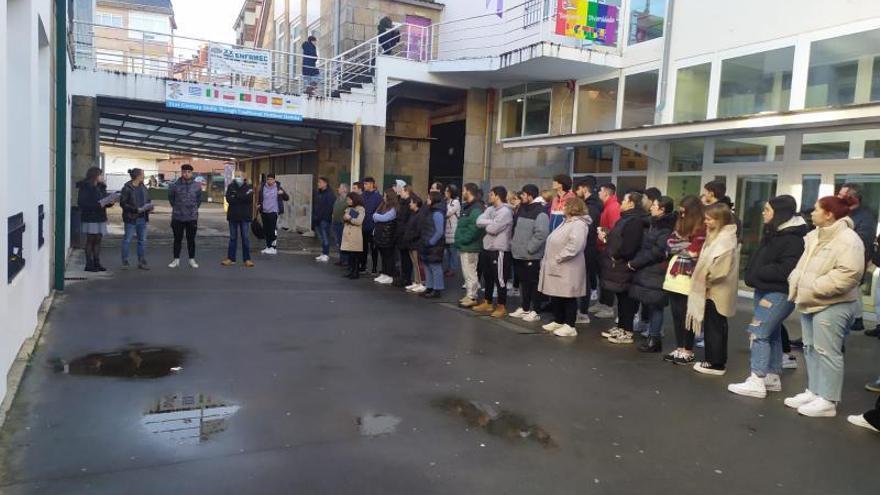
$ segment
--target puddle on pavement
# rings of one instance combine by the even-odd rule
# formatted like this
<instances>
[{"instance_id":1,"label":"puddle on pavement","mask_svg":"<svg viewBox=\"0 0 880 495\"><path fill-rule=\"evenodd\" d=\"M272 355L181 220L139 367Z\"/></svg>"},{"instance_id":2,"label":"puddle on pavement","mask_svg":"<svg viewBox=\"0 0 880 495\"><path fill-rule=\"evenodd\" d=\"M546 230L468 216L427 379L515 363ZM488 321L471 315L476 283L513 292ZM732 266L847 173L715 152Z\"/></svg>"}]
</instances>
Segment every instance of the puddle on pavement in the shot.
<instances>
[{"instance_id":1,"label":"puddle on pavement","mask_svg":"<svg viewBox=\"0 0 880 495\"><path fill-rule=\"evenodd\" d=\"M161 397L150 410L141 418L141 423L148 432L163 440L181 445L191 445L206 441L215 435L226 430L227 420L239 410L239 406L216 400L204 394L171 394Z\"/></svg>"},{"instance_id":2,"label":"puddle on pavement","mask_svg":"<svg viewBox=\"0 0 880 495\"><path fill-rule=\"evenodd\" d=\"M130 347L119 351L102 353L93 353L67 361L62 359L54 360L52 364L56 372L75 375L99 376L133 378L158 378L170 375L181 371L185 356L185 352L179 349L169 348L141 347Z\"/></svg>"},{"instance_id":3,"label":"puddle on pavement","mask_svg":"<svg viewBox=\"0 0 880 495\"><path fill-rule=\"evenodd\" d=\"M520 441L529 440L534 441L546 448L556 447L556 443L546 430L537 425L531 423L521 415L507 411L495 406L456 397L445 397L431 402L434 407L464 419L470 427L484 429L488 434L512 441Z\"/></svg>"},{"instance_id":4,"label":"puddle on pavement","mask_svg":"<svg viewBox=\"0 0 880 495\"><path fill-rule=\"evenodd\" d=\"M357 418L356 423L362 436L376 436L394 433L398 424L402 421L401 418L384 414L368 414Z\"/></svg>"}]
</instances>

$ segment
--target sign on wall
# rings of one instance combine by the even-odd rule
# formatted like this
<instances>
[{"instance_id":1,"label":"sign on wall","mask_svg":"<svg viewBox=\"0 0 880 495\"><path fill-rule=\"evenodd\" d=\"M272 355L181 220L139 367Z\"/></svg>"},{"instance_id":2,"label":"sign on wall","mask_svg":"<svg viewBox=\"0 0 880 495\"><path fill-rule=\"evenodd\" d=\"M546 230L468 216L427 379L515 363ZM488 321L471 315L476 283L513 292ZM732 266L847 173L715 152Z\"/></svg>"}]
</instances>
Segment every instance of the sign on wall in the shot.
<instances>
[{"instance_id":1,"label":"sign on wall","mask_svg":"<svg viewBox=\"0 0 880 495\"><path fill-rule=\"evenodd\" d=\"M206 112L275 119L298 122L303 120L302 110L303 106L302 97L257 91L246 88L226 87L220 87L209 84L193 83L174 81L166 81L166 107Z\"/></svg>"},{"instance_id":2,"label":"sign on wall","mask_svg":"<svg viewBox=\"0 0 880 495\"><path fill-rule=\"evenodd\" d=\"M585 40L609 46L616 46L619 21L619 7L602 3L598 0L557 0L557 13L555 34Z\"/></svg>"},{"instance_id":3,"label":"sign on wall","mask_svg":"<svg viewBox=\"0 0 880 495\"><path fill-rule=\"evenodd\" d=\"M211 44L208 51L209 65L210 71L216 74L238 74L248 76L272 78L272 60L271 53L266 51L243 48L233 48L223 45Z\"/></svg>"}]
</instances>

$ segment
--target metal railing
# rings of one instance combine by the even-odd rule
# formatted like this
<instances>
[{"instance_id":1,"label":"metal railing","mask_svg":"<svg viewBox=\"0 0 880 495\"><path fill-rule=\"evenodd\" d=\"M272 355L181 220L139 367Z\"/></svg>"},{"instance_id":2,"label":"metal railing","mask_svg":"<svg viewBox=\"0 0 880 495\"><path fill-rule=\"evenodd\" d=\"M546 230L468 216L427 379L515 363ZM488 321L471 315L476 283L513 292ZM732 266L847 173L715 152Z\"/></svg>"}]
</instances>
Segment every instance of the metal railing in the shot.
<instances>
[{"instance_id":1,"label":"metal railing","mask_svg":"<svg viewBox=\"0 0 880 495\"><path fill-rule=\"evenodd\" d=\"M100 25L82 21L74 21L70 33L73 64L76 69L99 70L142 75L223 86L240 87L283 94L330 98L339 96L339 82L355 80L372 82L372 68L367 61L314 58L318 74L314 76L303 76L302 71L306 57L301 53L247 47L170 34ZM270 75L256 76L219 69L210 65L209 50L213 47L253 50L267 55L270 61ZM375 91L368 88L360 92L367 96L375 96Z\"/></svg>"}]
</instances>

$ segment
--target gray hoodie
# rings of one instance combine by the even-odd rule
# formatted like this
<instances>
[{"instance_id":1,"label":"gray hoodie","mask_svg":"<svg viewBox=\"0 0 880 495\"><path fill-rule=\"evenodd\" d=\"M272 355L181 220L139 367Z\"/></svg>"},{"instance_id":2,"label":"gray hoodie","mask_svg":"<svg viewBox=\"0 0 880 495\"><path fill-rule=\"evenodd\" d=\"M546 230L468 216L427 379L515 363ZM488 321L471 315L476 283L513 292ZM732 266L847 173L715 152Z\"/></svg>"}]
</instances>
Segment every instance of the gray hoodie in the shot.
<instances>
[{"instance_id":1,"label":"gray hoodie","mask_svg":"<svg viewBox=\"0 0 880 495\"><path fill-rule=\"evenodd\" d=\"M517 260L539 260L543 257L546 239L549 234L550 221L545 204L534 201L526 205L521 205L516 214L511 242L512 257Z\"/></svg>"},{"instance_id":2,"label":"gray hoodie","mask_svg":"<svg viewBox=\"0 0 880 495\"><path fill-rule=\"evenodd\" d=\"M504 203L499 207L489 206L477 219L476 223L477 227L484 229L486 233L483 239L483 249L489 251L494 251L505 252L510 251L510 243L512 235L513 219L513 211L509 204Z\"/></svg>"}]
</instances>

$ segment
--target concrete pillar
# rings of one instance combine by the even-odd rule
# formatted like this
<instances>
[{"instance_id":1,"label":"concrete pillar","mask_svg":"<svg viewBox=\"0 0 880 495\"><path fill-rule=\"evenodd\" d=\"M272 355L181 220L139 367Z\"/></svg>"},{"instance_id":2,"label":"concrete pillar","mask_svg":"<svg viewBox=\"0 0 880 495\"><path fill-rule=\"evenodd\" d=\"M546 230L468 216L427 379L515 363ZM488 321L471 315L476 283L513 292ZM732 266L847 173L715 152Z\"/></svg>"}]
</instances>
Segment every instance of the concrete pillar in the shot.
<instances>
[{"instance_id":1,"label":"concrete pillar","mask_svg":"<svg viewBox=\"0 0 880 495\"><path fill-rule=\"evenodd\" d=\"M72 204L76 204L77 199L75 183L83 178L88 168L99 165L99 115L96 98L84 96L73 96L71 104L71 142L70 146L71 174L70 190L72 191L71 198Z\"/></svg>"},{"instance_id":2,"label":"concrete pillar","mask_svg":"<svg viewBox=\"0 0 880 495\"><path fill-rule=\"evenodd\" d=\"M485 161L487 106L487 89L472 89L467 92L466 109L466 121L463 178L464 183L473 182L479 184L483 181L484 165Z\"/></svg>"},{"instance_id":3,"label":"concrete pillar","mask_svg":"<svg viewBox=\"0 0 880 495\"><path fill-rule=\"evenodd\" d=\"M854 103L866 103L871 101L872 81L873 78L874 54L860 57L858 63L856 83L854 99Z\"/></svg>"},{"instance_id":4,"label":"concrete pillar","mask_svg":"<svg viewBox=\"0 0 880 495\"><path fill-rule=\"evenodd\" d=\"M381 184L385 171L385 162L386 132L384 127L374 126L362 126L361 159L361 178L370 176L376 180L377 184ZM354 177L354 170L351 175Z\"/></svg>"}]
</instances>

